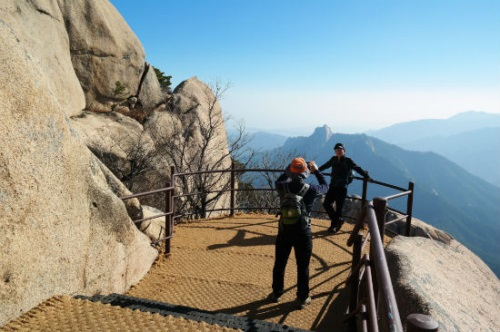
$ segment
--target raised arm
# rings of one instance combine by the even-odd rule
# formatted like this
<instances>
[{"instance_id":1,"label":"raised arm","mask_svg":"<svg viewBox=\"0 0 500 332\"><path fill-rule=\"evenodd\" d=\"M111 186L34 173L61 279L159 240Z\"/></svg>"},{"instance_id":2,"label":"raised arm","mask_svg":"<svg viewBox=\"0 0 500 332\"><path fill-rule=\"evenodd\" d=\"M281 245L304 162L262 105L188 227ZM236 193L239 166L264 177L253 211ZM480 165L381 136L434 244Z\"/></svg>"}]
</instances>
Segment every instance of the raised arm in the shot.
<instances>
[{"instance_id":1,"label":"raised arm","mask_svg":"<svg viewBox=\"0 0 500 332\"><path fill-rule=\"evenodd\" d=\"M332 159L330 159L318 168L319 171L322 171L326 169L331 167L332 165Z\"/></svg>"},{"instance_id":2,"label":"raised arm","mask_svg":"<svg viewBox=\"0 0 500 332\"><path fill-rule=\"evenodd\" d=\"M363 170L360 166L358 166L352 159L348 159L350 160L352 169L353 169L359 174L365 178L369 178L369 176L368 171Z\"/></svg>"}]
</instances>

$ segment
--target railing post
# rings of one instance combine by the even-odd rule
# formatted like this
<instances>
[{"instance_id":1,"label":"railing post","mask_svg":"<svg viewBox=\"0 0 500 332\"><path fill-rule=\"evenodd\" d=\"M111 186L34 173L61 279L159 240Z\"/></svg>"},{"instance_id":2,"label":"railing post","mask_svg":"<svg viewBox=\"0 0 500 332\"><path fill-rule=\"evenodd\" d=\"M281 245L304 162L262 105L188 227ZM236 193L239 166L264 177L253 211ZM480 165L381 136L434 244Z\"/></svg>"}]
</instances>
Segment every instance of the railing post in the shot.
<instances>
[{"instance_id":1,"label":"railing post","mask_svg":"<svg viewBox=\"0 0 500 332\"><path fill-rule=\"evenodd\" d=\"M230 216L232 217L234 216L235 202L235 163L233 159L231 162L231 170L230 183L231 187L230 196Z\"/></svg>"},{"instance_id":2,"label":"railing post","mask_svg":"<svg viewBox=\"0 0 500 332\"><path fill-rule=\"evenodd\" d=\"M411 314L407 316L406 328L407 326L407 332L431 332L438 331L438 322L432 318L428 316L421 314Z\"/></svg>"},{"instance_id":3,"label":"railing post","mask_svg":"<svg viewBox=\"0 0 500 332\"><path fill-rule=\"evenodd\" d=\"M412 192L408 195L407 202L407 216L406 225L405 236L409 237L410 235L411 226L412 214L413 201L414 195L414 183L409 181L409 185L408 190Z\"/></svg>"},{"instance_id":4,"label":"railing post","mask_svg":"<svg viewBox=\"0 0 500 332\"><path fill-rule=\"evenodd\" d=\"M367 314L367 309L365 304L362 304L361 307L361 313L362 317L361 324L361 330L364 331L369 331L368 326L368 324L367 319L368 321Z\"/></svg>"},{"instance_id":5,"label":"railing post","mask_svg":"<svg viewBox=\"0 0 500 332\"><path fill-rule=\"evenodd\" d=\"M371 266L370 258L368 257L365 263L365 277L368 302L367 300L369 311L368 309L369 315L369 331L374 332L378 332L379 330L378 325L377 312L377 306L375 302L375 296L373 287L374 283L372 279Z\"/></svg>"},{"instance_id":6,"label":"railing post","mask_svg":"<svg viewBox=\"0 0 500 332\"><path fill-rule=\"evenodd\" d=\"M387 200L382 197L377 197L373 199L373 204L377 223L379 234L381 242L383 246L383 242L385 233L385 218L387 207ZM372 270L372 274L374 293L376 296L376 304L378 309L380 299L378 279L377 276L378 271L374 268ZM370 247L371 256L372 258L374 254ZM372 232L372 237L375 236Z\"/></svg>"},{"instance_id":7,"label":"railing post","mask_svg":"<svg viewBox=\"0 0 500 332\"><path fill-rule=\"evenodd\" d=\"M354 238L353 244L352 269L349 288L350 289L349 308L349 313L350 313L357 309L358 302L359 286L359 269L356 269L361 259L362 253L362 247L363 235L360 231ZM348 331L352 332L357 330L357 322L354 316L353 318L348 321Z\"/></svg>"},{"instance_id":8,"label":"railing post","mask_svg":"<svg viewBox=\"0 0 500 332\"><path fill-rule=\"evenodd\" d=\"M362 197L362 204L364 204L366 202L367 192L368 181L367 178L364 178L363 180Z\"/></svg>"},{"instance_id":9,"label":"railing post","mask_svg":"<svg viewBox=\"0 0 500 332\"><path fill-rule=\"evenodd\" d=\"M168 237L172 234L172 214L170 214L172 208L171 203L172 191L168 189L165 193L165 213L169 213L165 216L165 235L167 238L165 242L165 256L169 255L171 251L171 238ZM171 186L170 182L166 181L166 188L170 187Z\"/></svg>"},{"instance_id":10,"label":"railing post","mask_svg":"<svg viewBox=\"0 0 500 332\"><path fill-rule=\"evenodd\" d=\"M387 199L383 197L377 197L373 199L373 203L377 220L377 222L379 229L380 237L383 242L385 231L385 219L387 208Z\"/></svg>"},{"instance_id":11,"label":"railing post","mask_svg":"<svg viewBox=\"0 0 500 332\"><path fill-rule=\"evenodd\" d=\"M165 242L165 256L170 255L171 251L171 237L173 233L173 230L175 211L174 197L175 193L175 167L170 165L170 182L166 183L167 188L172 186L172 189L166 191L166 202L165 213L167 213L165 223L165 234L167 238Z\"/></svg>"}]
</instances>

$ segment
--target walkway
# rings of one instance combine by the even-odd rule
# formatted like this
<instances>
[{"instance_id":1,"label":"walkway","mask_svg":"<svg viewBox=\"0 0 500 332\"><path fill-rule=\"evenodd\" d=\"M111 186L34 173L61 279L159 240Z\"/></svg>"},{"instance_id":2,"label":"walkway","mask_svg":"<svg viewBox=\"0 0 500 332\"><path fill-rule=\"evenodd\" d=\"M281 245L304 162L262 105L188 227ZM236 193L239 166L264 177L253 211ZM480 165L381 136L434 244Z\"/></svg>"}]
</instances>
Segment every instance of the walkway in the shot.
<instances>
[{"instance_id":1,"label":"walkway","mask_svg":"<svg viewBox=\"0 0 500 332\"><path fill-rule=\"evenodd\" d=\"M233 217L177 224L172 242L172 254L166 259L162 254L144 279L126 294L131 297L151 300L206 311L238 316L286 325L290 330L294 328L318 331L343 331L342 317L346 307L347 292L345 281L349 273L352 248L345 246L352 225L346 223L339 233L333 236L325 232L329 222L322 220L313 220L313 255L310 268L311 305L302 310L297 310L294 305L296 286L295 258L291 254L285 282L286 291L280 303L271 303L265 300L271 291L272 271L274 256L274 241L277 230L276 217L269 215L249 214ZM217 326L210 323L198 323L189 319L149 314L91 301L62 296L51 299L4 327L4 331L35 330L34 326L45 327L38 330L123 331L159 330L184 331L198 330L203 331L234 331L222 322ZM174 324L169 329L168 324Z\"/></svg>"}]
</instances>

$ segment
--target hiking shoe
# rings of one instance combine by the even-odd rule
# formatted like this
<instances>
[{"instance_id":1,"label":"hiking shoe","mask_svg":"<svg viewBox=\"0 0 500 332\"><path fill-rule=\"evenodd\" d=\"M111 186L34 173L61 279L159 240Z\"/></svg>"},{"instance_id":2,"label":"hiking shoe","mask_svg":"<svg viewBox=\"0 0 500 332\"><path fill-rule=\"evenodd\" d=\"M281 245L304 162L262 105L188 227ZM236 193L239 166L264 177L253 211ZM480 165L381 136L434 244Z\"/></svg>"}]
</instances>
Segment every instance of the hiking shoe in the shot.
<instances>
[{"instance_id":1,"label":"hiking shoe","mask_svg":"<svg viewBox=\"0 0 500 332\"><path fill-rule=\"evenodd\" d=\"M335 234L340 231L340 230L344 223L344 220L341 219L334 227L333 225L328 228L328 232L334 234Z\"/></svg>"},{"instance_id":2,"label":"hiking shoe","mask_svg":"<svg viewBox=\"0 0 500 332\"><path fill-rule=\"evenodd\" d=\"M277 303L281 301L281 296L278 296L273 293L271 293L267 298L269 301Z\"/></svg>"},{"instance_id":3,"label":"hiking shoe","mask_svg":"<svg viewBox=\"0 0 500 332\"><path fill-rule=\"evenodd\" d=\"M312 300L310 296L309 296L305 299L300 300L302 299L297 298L296 302L299 309L303 309L308 305L310 304Z\"/></svg>"}]
</instances>

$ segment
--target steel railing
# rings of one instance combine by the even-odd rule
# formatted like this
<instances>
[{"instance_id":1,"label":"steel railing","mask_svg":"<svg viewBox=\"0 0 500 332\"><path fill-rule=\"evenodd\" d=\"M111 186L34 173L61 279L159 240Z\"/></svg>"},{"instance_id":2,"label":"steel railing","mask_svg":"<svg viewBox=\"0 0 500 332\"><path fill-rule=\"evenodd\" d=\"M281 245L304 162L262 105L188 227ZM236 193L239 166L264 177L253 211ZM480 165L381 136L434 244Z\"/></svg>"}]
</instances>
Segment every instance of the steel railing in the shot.
<instances>
[{"instance_id":1,"label":"steel railing","mask_svg":"<svg viewBox=\"0 0 500 332\"><path fill-rule=\"evenodd\" d=\"M409 236L411 226L414 186L413 182L409 182L408 189L375 180L354 177L354 179L363 181L361 202L363 207L346 245L353 247L352 269L348 281L350 292L349 305L345 320L348 324L349 331L358 331L358 326L363 331L403 331L401 320L385 256L383 242L386 226L397 221L406 220L405 236ZM241 208L237 206L236 195L237 191L274 191L274 188L253 188L239 189L236 185L236 174L246 172L271 173L280 173L284 170L270 169L237 169L233 163L230 169L195 172L184 172L176 173L175 166L170 168L171 182L167 182L165 188L121 197L125 200L163 193L165 197L165 212L146 218L138 219L133 222L137 223L156 218L165 217L165 236L155 241L154 245L165 241L165 256L171 253L170 241L173 236L174 220L187 216L186 213L176 214L175 199L196 195L230 191L230 202L227 208L208 209L204 212L229 211L229 215L233 216L237 210L257 209L270 211L280 209L276 206L247 207ZM176 178L184 176L190 176L210 173L230 173L229 189L213 191L208 193L196 192L176 195ZM427 316L415 314L407 317L407 323L406 327L408 332L434 331L435 322ZM368 183L400 191L393 195L375 198L371 201L367 201ZM400 211L388 207L387 201L401 197L407 197L406 211ZM385 217L388 210L396 212L402 216L386 223ZM361 230L365 224L369 226L367 234L363 235ZM369 240L370 246L369 252L363 254Z\"/></svg>"}]
</instances>

